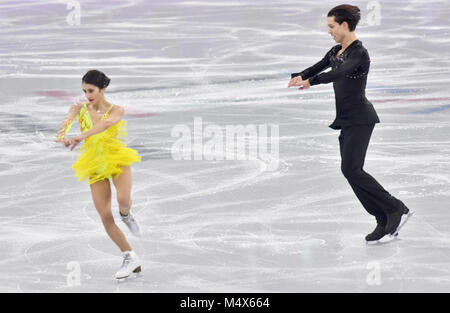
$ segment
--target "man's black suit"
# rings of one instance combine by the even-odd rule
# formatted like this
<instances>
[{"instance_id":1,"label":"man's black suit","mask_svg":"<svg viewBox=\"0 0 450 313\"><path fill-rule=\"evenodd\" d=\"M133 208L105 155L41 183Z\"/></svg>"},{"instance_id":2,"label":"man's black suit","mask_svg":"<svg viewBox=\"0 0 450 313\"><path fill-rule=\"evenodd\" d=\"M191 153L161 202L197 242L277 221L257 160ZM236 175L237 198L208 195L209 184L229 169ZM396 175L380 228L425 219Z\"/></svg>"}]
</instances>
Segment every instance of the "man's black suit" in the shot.
<instances>
[{"instance_id":1,"label":"man's black suit","mask_svg":"<svg viewBox=\"0 0 450 313\"><path fill-rule=\"evenodd\" d=\"M341 158L341 170L361 203L370 214L375 216L378 224L386 225L387 215L398 210L403 206L402 202L389 194L373 177L363 170L366 153L372 132L376 123L380 122L373 105L365 96L365 91L370 64L370 59L367 51L359 40L354 40L344 51L341 55L337 56L342 47L338 45L333 47L320 62L299 73L293 73L291 77L301 76L303 81L309 79L311 86L319 84L333 82L336 102L336 117L330 127L334 129L342 129L339 137ZM333 68L329 72L320 73L329 67Z\"/></svg>"}]
</instances>

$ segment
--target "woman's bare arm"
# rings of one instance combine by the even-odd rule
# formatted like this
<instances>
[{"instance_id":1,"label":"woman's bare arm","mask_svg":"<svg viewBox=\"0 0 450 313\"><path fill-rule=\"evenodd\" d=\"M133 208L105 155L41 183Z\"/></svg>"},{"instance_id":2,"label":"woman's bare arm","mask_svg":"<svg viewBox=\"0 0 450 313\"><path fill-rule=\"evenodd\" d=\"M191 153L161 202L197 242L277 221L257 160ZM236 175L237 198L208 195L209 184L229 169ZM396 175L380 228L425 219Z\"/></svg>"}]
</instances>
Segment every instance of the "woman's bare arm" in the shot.
<instances>
[{"instance_id":1,"label":"woman's bare arm","mask_svg":"<svg viewBox=\"0 0 450 313\"><path fill-rule=\"evenodd\" d=\"M124 113L124 109L118 106L114 106L111 110L110 115L105 119L100 121L94 126L89 130L85 132L78 136L70 138L67 142L68 145L72 145L71 150L72 150L83 140L95 134L102 132L119 122L122 118Z\"/></svg>"},{"instance_id":2,"label":"woman's bare arm","mask_svg":"<svg viewBox=\"0 0 450 313\"><path fill-rule=\"evenodd\" d=\"M98 123L89 130L83 133L81 136L85 139L93 135L104 131L115 124L119 122L122 118L124 113L124 109L122 107L118 106L114 106L111 110L109 116L105 119L100 120Z\"/></svg>"},{"instance_id":3,"label":"woman's bare arm","mask_svg":"<svg viewBox=\"0 0 450 313\"><path fill-rule=\"evenodd\" d=\"M73 123L75 118L79 113L81 109L81 105L82 104L79 103L71 105L71 106L68 113L57 134L57 137L55 141L59 142L63 141L66 135L69 131Z\"/></svg>"}]
</instances>

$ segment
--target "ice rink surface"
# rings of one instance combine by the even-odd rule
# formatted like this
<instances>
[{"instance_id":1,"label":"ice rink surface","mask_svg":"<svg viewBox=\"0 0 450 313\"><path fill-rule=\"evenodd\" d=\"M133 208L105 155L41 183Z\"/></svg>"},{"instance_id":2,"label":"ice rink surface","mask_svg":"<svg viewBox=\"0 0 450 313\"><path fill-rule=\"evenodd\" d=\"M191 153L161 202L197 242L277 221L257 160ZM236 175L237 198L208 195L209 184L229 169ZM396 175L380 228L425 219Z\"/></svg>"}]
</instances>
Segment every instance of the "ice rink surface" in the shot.
<instances>
[{"instance_id":1,"label":"ice rink surface","mask_svg":"<svg viewBox=\"0 0 450 313\"><path fill-rule=\"evenodd\" d=\"M375 220L365 212L341 173L337 132L327 127L335 117L333 85L319 85L303 91L287 87L291 72L298 72L320 60L335 43L327 32L326 13L340 2L288 0L200 1L107 1L18 1L0 1L0 93L0 292L450 292L450 98L449 89L450 47L450 0L351 1L362 9L362 19L356 34L368 50L372 61L367 92L380 117L370 143L365 168L393 195L403 200L415 213L396 241L367 247L363 237L375 227ZM119 250L107 236L93 204L87 182L78 182L71 167L78 154L52 141L73 100L82 96L81 78L87 70L95 68L103 71L112 79L105 98L125 107L128 124L127 145L139 151L143 162L133 165L133 212L141 227L142 238L133 238L118 218L118 208L113 188L113 213L143 263L143 277L117 285L114 275L123 261ZM171 134L177 124L194 130L194 117L200 117L205 125L277 125L279 129L279 167L269 170L264 160L175 160L171 152L176 139ZM76 123L70 134L80 133Z\"/></svg>"}]
</instances>

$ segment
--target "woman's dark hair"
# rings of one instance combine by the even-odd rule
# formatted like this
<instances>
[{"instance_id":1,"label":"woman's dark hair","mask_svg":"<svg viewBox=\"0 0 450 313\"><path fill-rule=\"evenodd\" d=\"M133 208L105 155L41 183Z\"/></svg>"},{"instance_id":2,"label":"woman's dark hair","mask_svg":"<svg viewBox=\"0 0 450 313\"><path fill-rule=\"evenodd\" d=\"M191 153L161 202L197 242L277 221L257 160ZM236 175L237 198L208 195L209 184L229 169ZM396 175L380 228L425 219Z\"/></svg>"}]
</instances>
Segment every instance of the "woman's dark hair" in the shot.
<instances>
[{"instance_id":1,"label":"woman's dark hair","mask_svg":"<svg viewBox=\"0 0 450 313\"><path fill-rule=\"evenodd\" d=\"M338 24L342 24L344 21L347 22L350 31L354 31L360 19L360 10L357 6L347 5L349 4L344 4L335 7L329 11L328 16L329 17L334 16L335 20Z\"/></svg>"},{"instance_id":2,"label":"woman's dark hair","mask_svg":"<svg viewBox=\"0 0 450 313\"><path fill-rule=\"evenodd\" d=\"M96 86L100 89L106 88L109 84L110 83L110 79L102 72L97 70L90 70L83 76L82 81L82 82Z\"/></svg>"}]
</instances>

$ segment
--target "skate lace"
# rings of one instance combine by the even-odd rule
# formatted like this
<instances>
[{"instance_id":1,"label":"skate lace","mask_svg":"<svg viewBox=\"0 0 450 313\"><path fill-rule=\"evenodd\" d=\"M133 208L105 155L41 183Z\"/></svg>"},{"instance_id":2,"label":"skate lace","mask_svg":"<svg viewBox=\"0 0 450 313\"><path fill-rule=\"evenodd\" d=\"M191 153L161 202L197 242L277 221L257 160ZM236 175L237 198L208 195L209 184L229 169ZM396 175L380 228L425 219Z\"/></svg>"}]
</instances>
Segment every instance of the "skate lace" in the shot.
<instances>
[{"instance_id":1,"label":"skate lace","mask_svg":"<svg viewBox=\"0 0 450 313\"><path fill-rule=\"evenodd\" d=\"M130 215L123 217L122 215L122 219L125 223L130 224L134 222L134 220L131 214L128 214Z\"/></svg>"},{"instance_id":2,"label":"skate lace","mask_svg":"<svg viewBox=\"0 0 450 313\"><path fill-rule=\"evenodd\" d=\"M121 268L121 270L126 268L130 263L131 261L131 257L130 255L126 255L124 258Z\"/></svg>"},{"instance_id":3,"label":"skate lace","mask_svg":"<svg viewBox=\"0 0 450 313\"><path fill-rule=\"evenodd\" d=\"M125 216L127 217L122 217L122 219L125 223L129 223L130 221L130 216Z\"/></svg>"}]
</instances>

